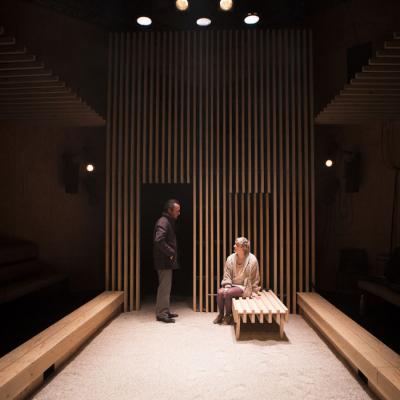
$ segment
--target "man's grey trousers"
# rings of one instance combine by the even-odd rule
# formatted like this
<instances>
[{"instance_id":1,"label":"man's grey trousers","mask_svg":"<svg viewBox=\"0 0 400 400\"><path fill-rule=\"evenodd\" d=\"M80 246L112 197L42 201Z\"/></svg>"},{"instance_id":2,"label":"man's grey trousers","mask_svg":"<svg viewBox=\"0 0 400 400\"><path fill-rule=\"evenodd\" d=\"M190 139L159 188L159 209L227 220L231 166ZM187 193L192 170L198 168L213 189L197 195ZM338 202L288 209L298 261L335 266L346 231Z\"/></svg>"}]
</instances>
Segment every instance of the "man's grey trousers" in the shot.
<instances>
[{"instance_id":1,"label":"man's grey trousers","mask_svg":"<svg viewBox=\"0 0 400 400\"><path fill-rule=\"evenodd\" d=\"M156 316L161 317L168 317L169 310L170 304L170 295L171 291L173 270L169 269L160 269L162 270L157 270L159 285L158 285L156 305Z\"/></svg>"}]
</instances>

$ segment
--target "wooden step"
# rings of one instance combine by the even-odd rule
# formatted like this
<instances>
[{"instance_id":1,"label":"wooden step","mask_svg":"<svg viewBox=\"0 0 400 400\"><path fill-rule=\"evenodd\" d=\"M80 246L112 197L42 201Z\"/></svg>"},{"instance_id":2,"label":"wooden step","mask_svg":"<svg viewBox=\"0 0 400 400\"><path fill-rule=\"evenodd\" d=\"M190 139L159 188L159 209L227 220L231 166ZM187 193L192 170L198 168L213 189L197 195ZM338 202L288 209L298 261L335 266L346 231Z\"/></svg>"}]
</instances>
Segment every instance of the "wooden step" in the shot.
<instances>
[{"instance_id":1,"label":"wooden step","mask_svg":"<svg viewBox=\"0 0 400 400\"><path fill-rule=\"evenodd\" d=\"M400 59L396 57L376 57L369 60L369 65L394 65L399 66L400 64Z\"/></svg>"},{"instance_id":2,"label":"wooden step","mask_svg":"<svg viewBox=\"0 0 400 400\"><path fill-rule=\"evenodd\" d=\"M25 70L40 69L44 69L44 65L43 63L35 62L11 62L7 63L0 63L0 72L3 71Z\"/></svg>"},{"instance_id":3,"label":"wooden step","mask_svg":"<svg viewBox=\"0 0 400 400\"><path fill-rule=\"evenodd\" d=\"M21 62L22 63L28 62L32 62L36 61L36 57L33 55L25 53L14 53L16 54L11 53L7 54L6 53L4 54L0 54L0 65L4 64Z\"/></svg>"},{"instance_id":4,"label":"wooden step","mask_svg":"<svg viewBox=\"0 0 400 400\"><path fill-rule=\"evenodd\" d=\"M385 49L400 49L400 40L398 39L394 40L385 41L384 46Z\"/></svg>"},{"instance_id":5,"label":"wooden step","mask_svg":"<svg viewBox=\"0 0 400 400\"><path fill-rule=\"evenodd\" d=\"M18 47L15 45L3 45L5 46L0 46L0 61L3 56L10 55L10 56L15 55L20 55L28 53L25 47Z\"/></svg>"},{"instance_id":6,"label":"wooden step","mask_svg":"<svg viewBox=\"0 0 400 400\"><path fill-rule=\"evenodd\" d=\"M388 49L386 50L379 50L376 52L376 56L379 57L400 57L400 49Z\"/></svg>"},{"instance_id":7,"label":"wooden step","mask_svg":"<svg viewBox=\"0 0 400 400\"><path fill-rule=\"evenodd\" d=\"M43 69L30 69L26 70L8 71L0 71L0 78L4 79L5 78L29 77L42 76L51 76L53 72L49 69L41 68Z\"/></svg>"},{"instance_id":8,"label":"wooden step","mask_svg":"<svg viewBox=\"0 0 400 400\"><path fill-rule=\"evenodd\" d=\"M15 37L7 36L0 36L0 46L9 45L14 45L16 42Z\"/></svg>"}]
</instances>

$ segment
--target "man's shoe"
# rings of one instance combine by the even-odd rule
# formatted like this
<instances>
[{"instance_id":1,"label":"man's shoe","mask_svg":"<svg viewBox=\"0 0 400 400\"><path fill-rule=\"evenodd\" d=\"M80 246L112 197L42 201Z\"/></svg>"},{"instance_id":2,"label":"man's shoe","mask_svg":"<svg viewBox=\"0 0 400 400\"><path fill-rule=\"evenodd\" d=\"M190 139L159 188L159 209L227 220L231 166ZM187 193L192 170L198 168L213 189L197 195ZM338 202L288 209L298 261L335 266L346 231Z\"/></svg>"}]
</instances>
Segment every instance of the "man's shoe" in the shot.
<instances>
[{"instance_id":1,"label":"man's shoe","mask_svg":"<svg viewBox=\"0 0 400 400\"><path fill-rule=\"evenodd\" d=\"M168 313L168 317L171 318L177 318L178 316L178 314L174 313Z\"/></svg>"},{"instance_id":2,"label":"man's shoe","mask_svg":"<svg viewBox=\"0 0 400 400\"><path fill-rule=\"evenodd\" d=\"M159 321L167 323L175 323L175 320L172 318L167 317L169 316L158 316L156 317L157 321Z\"/></svg>"},{"instance_id":3,"label":"man's shoe","mask_svg":"<svg viewBox=\"0 0 400 400\"><path fill-rule=\"evenodd\" d=\"M216 324L221 324L224 318L224 315L222 314L218 314L218 316L214 319L213 323Z\"/></svg>"}]
</instances>

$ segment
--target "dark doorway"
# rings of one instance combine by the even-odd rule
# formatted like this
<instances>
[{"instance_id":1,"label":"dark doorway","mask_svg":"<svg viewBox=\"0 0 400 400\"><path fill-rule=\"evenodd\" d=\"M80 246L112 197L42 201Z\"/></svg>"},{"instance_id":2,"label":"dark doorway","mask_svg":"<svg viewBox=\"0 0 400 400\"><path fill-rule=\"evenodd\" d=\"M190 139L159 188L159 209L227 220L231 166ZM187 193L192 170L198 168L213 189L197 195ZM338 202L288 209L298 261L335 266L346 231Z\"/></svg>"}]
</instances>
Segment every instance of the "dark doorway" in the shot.
<instances>
[{"instance_id":1,"label":"dark doorway","mask_svg":"<svg viewBox=\"0 0 400 400\"><path fill-rule=\"evenodd\" d=\"M142 191L141 252L141 289L142 299L149 297L154 298L157 291L157 276L153 266L152 246L154 225L156 221L161 215L164 203L171 198L177 199L181 205L181 214L176 223L178 246L178 261L181 268L174 272L172 292L172 296L178 296L191 297L193 284L193 228L192 185L188 184L142 184Z\"/></svg>"}]
</instances>

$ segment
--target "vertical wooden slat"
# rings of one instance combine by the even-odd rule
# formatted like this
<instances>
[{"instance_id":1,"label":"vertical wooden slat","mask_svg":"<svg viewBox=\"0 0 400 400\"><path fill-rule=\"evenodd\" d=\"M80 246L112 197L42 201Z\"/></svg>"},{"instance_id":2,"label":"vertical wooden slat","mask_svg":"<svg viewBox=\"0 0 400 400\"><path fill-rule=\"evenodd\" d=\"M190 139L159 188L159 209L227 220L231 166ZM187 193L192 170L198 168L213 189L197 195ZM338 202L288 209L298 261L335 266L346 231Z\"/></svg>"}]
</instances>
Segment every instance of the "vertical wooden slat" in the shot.
<instances>
[{"instance_id":1,"label":"vertical wooden slat","mask_svg":"<svg viewBox=\"0 0 400 400\"><path fill-rule=\"evenodd\" d=\"M148 151L149 157L149 162L148 166L149 170L148 179L149 184L154 182L153 159L154 149L153 145L154 131L154 125L153 123L155 119L154 110L154 87L156 66L154 62L154 58L155 46L154 41L155 37L155 33L151 31L150 36L150 51L149 68L150 72L149 85L149 133L148 131L149 139L149 147Z\"/></svg>"},{"instance_id":2,"label":"vertical wooden slat","mask_svg":"<svg viewBox=\"0 0 400 400\"><path fill-rule=\"evenodd\" d=\"M246 100L246 92L245 87L246 83L245 70L246 66L245 61L246 50L245 35L245 31L241 31L241 48L240 46L241 53L239 57L241 61L240 65L241 69L241 87L240 91L241 109L241 129L240 133L241 139L241 157L239 162L239 158L236 159L237 171L238 177L240 173L242 178L240 188L237 184L237 188L236 192L240 192L245 193L246 191L246 173L245 175L247 164L245 158L245 154L246 146L245 137L246 139L245 131L246 125L245 127ZM238 147L239 142L235 143Z\"/></svg>"},{"instance_id":3,"label":"vertical wooden slat","mask_svg":"<svg viewBox=\"0 0 400 400\"><path fill-rule=\"evenodd\" d=\"M186 49L187 57L187 81L186 86L187 84L186 95L187 101L186 108L187 112L186 117L186 127L187 125L186 134L186 182L188 183L191 181L190 176L190 157L191 151L190 146L191 142L190 140L192 136L190 121L191 120L190 116L191 104L190 90L191 74L192 66L190 62L191 60L191 54L190 50L193 43L191 40L191 35L188 31L186 35L187 41L187 45Z\"/></svg>"},{"instance_id":4,"label":"vertical wooden slat","mask_svg":"<svg viewBox=\"0 0 400 400\"><path fill-rule=\"evenodd\" d=\"M118 113L118 92L119 70L119 39L117 34L114 35L115 43L114 75L113 86L114 84L113 94L113 115L112 138L112 152L111 159L112 165L111 178L112 176L111 187L112 194L111 197L111 290L115 290L116 286L116 242L117 220L116 222L117 204L117 145Z\"/></svg>"},{"instance_id":5,"label":"vertical wooden slat","mask_svg":"<svg viewBox=\"0 0 400 400\"><path fill-rule=\"evenodd\" d=\"M128 222L129 218L129 143L129 100L130 94L129 90L130 76L130 35L127 33L125 55L125 67L126 75L125 73L124 104L124 146L123 150L124 166L123 174L124 180L124 185L123 190L124 194L123 203L123 215L124 239L123 241L124 245L123 258L124 276L123 280L124 300L124 311L128 311L128 301L129 287L128 283L129 259L129 250L128 246L129 242L128 230L129 226Z\"/></svg>"},{"instance_id":6,"label":"vertical wooden slat","mask_svg":"<svg viewBox=\"0 0 400 400\"><path fill-rule=\"evenodd\" d=\"M297 139L296 120L296 97L297 86L295 80L295 68L296 64L295 53L295 33L292 29L290 32L290 70L291 92L290 96L291 100L291 134L292 132L291 141L291 159L292 167L291 171L292 179L292 230L292 276L293 284L292 303L293 301L292 310L296 311L296 303L297 277L297 221L297 172L296 149L298 145Z\"/></svg>"},{"instance_id":7,"label":"vertical wooden slat","mask_svg":"<svg viewBox=\"0 0 400 400\"><path fill-rule=\"evenodd\" d=\"M303 163L304 167L304 210L305 232L305 256L306 278L306 291L309 291L310 275L310 251L309 253L310 239L309 231L310 225L309 202L309 192L310 188L309 183L309 128L308 119L309 103L308 86L307 49L307 33L304 29L302 32L302 70L303 92L303 100L304 104L303 111L304 141L304 153L303 155L304 159Z\"/></svg>"},{"instance_id":8,"label":"vertical wooden slat","mask_svg":"<svg viewBox=\"0 0 400 400\"><path fill-rule=\"evenodd\" d=\"M284 181L283 170L284 166L283 161L283 76L282 69L283 65L282 60L283 51L282 46L282 37L283 33L279 29L277 38L278 60L277 70L278 72L278 119L279 157L279 210L279 289L279 293L281 301L284 302L284 192L283 194L284 186Z\"/></svg>"},{"instance_id":9,"label":"vertical wooden slat","mask_svg":"<svg viewBox=\"0 0 400 400\"><path fill-rule=\"evenodd\" d=\"M209 138L211 150L210 155L210 164L209 168L210 184L210 201L209 205L210 211L210 268L210 291L211 295L210 299L211 305L211 312L214 312L214 286L215 268L216 264L214 258L214 232L215 228L214 223L214 209L215 211L214 202L214 158L215 160L214 148L215 132L219 135L219 130L215 131L214 127L214 74L217 75L217 70L218 66L215 64L214 53L215 34L213 33L209 43L210 51L210 64L209 68L210 82L210 129Z\"/></svg>"},{"instance_id":10,"label":"vertical wooden slat","mask_svg":"<svg viewBox=\"0 0 400 400\"><path fill-rule=\"evenodd\" d=\"M235 162L234 166L235 182L235 193L238 193L239 189L239 178L240 170L238 169L239 159L239 99L239 85L240 73L239 64L240 66L239 59L239 34L236 30L235 35L236 42L235 40L236 47L235 54L235 66L236 64L235 73L235 83L236 81L235 90L235 139L234 143L235 151ZM235 235L238 233L236 231Z\"/></svg>"},{"instance_id":11,"label":"vertical wooden slat","mask_svg":"<svg viewBox=\"0 0 400 400\"><path fill-rule=\"evenodd\" d=\"M247 160L243 164L243 171L246 166L248 174L247 181L247 189L245 184L242 189L248 193L252 193L252 181L254 176L257 176L257 171L255 163L254 165L254 160L251 155L252 151L252 89L252 65L251 61L253 56L252 51L252 38L251 31L247 31L247 56L248 54L247 63L247 79L248 77L247 86L247 149ZM254 92L253 96L255 96Z\"/></svg>"},{"instance_id":12,"label":"vertical wooden slat","mask_svg":"<svg viewBox=\"0 0 400 400\"><path fill-rule=\"evenodd\" d=\"M141 136L143 140L142 151L142 174L141 179L142 183L147 183L148 168L147 161L147 156L148 148L147 143L148 131L147 129L148 105L147 101L148 97L148 64L149 34L144 35L143 52L143 90L143 103L142 108L143 112L142 117L142 128L140 132Z\"/></svg>"},{"instance_id":13,"label":"vertical wooden slat","mask_svg":"<svg viewBox=\"0 0 400 400\"><path fill-rule=\"evenodd\" d=\"M285 142L285 191L284 196L286 201L285 206L286 235L285 240L286 253L284 266L286 270L286 296L287 294L286 303L290 313L291 307L291 248L290 244L291 238L291 219L290 196L290 142L289 105L289 48L288 31L284 30L284 41L283 45L284 49L284 76L285 98L285 107L284 111L285 115L285 136L284 134Z\"/></svg>"},{"instance_id":14,"label":"vertical wooden slat","mask_svg":"<svg viewBox=\"0 0 400 400\"><path fill-rule=\"evenodd\" d=\"M200 242L199 259L199 268L200 284L199 295L200 311L204 311L203 295L204 285L203 276L204 270L204 241L203 218L204 203L203 192L204 173L203 172L203 100L204 102L203 93L203 64L201 61L203 57L203 35L201 31L199 41L199 47L198 49L199 53L198 57L199 63L199 130L199 143L198 147L199 167L199 233L200 237L199 244Z\"/></svg>"},{"instance_id":15,"label":"vertical wooden slat","mask_svg":"<svg viewBox=\"0 0 400 400\"><path fill-rule=\"evenodd\" d=\"M185 35L182 31L180 34L181 51L180 52L179 63L177 56L176 63L180 65L179 82L180 80L180 94L179 98L180 108L180 167L180 183L185 183L185 166L184 162L185 158L184 149L185 149L184 144L185 144L184 137L184 71L189 69L187 64L185 66L185 54L186 50L185 43ZM188 160L190 159L189 152L186 152L186 159Z\"/></svg>"},{"instance_id":16,"label":"vertical wooden slat","mask_svg":"<svg viewBox=\"0 0 400 400\"><path fill-rule=\"evenodd\" d=\"M135 256L136 254L135 267L135 309L138 310L140 306L140 221L140 198L141 156L141 147L142 143L141 138L141 117L142 93L143 89L142 84L142 76L143 68L142 64L138 64L137 73L137 105L136 110L137 114L136 123L136 190L136 201L135 206L136 210L136 230L135 235L136 247ZM139 32L137 52L138 60L143 60L143 34Z\"/></svg>"},{"instance_id":17,"label":"vertical wooden slat","mask_svg":"<svg viewBox=\"0 0 400 400\"><path fill-rule=\"evenodd\" d=\"M159 121L160 109L159 98L160 100L160 79L162 79L162 69L160 68L161 64L161 59L162 45L161 47L162 40L161 33L157 31L156 36L156 56L155 60L156 64L156 79L155 106L155 154L155 175L154 179L155 183L159 183L160 179L160 173L159 175L160 168L159 164L160 160L160 148L159 144L160 134L160 125Z\"/></svg>"},{"instance_id":18,"label":"vertical wooden slat","mask_svg":"<svg viewBox=\"0 0 400 400\"><path fill-rule=\"evenodd\" d=\"M180 183L178 179L178 156L179 158L178 149L178 140L179 136L178 121L178 104L179 100L178 95L178 61L178 32L174 32L174 52L175 54L173 62L174 64L174 79L173 77L174 85L174 111L173 115L174 115L173 121L174 141L174 148L173 183Z\"/></svg>"},{"instance_id":19,"label":"vertical wooden slat","mask_svg":"<svg viewBox=\"0 0 400 400\"><path fill-rule=\"evenodd\" d=\"M302 167L303 153L303 134L302 123L301 102L304 101L302 94L301 73L301 69L302 61L300 56L301 42L301 31L296 30L296 55L297 67L296 71L297 85L297 97L296 101L297 107L297 116L298 148L297 166L298 184L298 207L299 211L298 216L298 234L299 246L298 250L299 258L299 291L303 291L303 280L304 272L303 251L304 246L303 237L303 171Z\"/></svg>"},{"instance_id":20,"label":"vertical wooden slat","mask_svg":"<svg viewBox=\"0 0 400 400\"><path fill-rule=\"evenodd\" d=\"M228 195L228 242L231 244L233 241L233 221L234 217L233 204L233 199L234 195L230 193ZM226 253L230 253L228 249L228 252ZM226 255L227 256L229 254L226 254Z\"/></svg>"},{"instance_id":21,"label":"vertical wooden slat","mask_svg":"<svg viewBox=\"0 0 400 400\"><path fill-rule=\"evenodd\" d=\"M172 183L172 151L171 153L172 145L171 146L172 139L171 123L172 117L172 80L172 70L173 66L172 62L173 54L173 49L172 32L168 32L168 71L166 77L168 83L167 96L167 163L166 167L167 171L167 183Z\"/></svg>"},{"instance_id":22,"label":"vertical wooden slat","mask_svg":"<svg viewBox=\"0 0 400 400\"><path fill-rule=\"evenodd\" d=\"M197 78L196 69L193 67L193 79L192 104L193 107L192 112L193 139L192 140L193 147L192 152L193 161L192 166L192 178L193 186L192 184L193 196L193 309L196 311L197 307L197 245L198 230L197 229L197 133L196 108L197 104L196 99L197 92L195 83ZM197 44L198 43L197 36L197 32L193 32L193 60L196 60ZM201 311L201 307L199 304L199 311ZM190 46L188 50L190 50Z\"/></svg>"},{"instance_id":23,"label":"vertical wooden slat","mask_svg":"<svg viewBox=\"0 0 400 400\"><path fill-rule=\"evenodd\" d=\"M274 132L273 124L274 124L275 113L271 116L271 102L273 108L275 101L273 97L274 90L273 88L271 92L271 77L274 72L274 51L275 47L271 45L271 41L274 40L274 35L272 39L273 32L268 31L266 39L266 53L267 57L266 64L266 110L267 132L267 188L268 193L271 193L271 185L272 173L274 173L271 168L273 164L273 144L272 144ZM272 87L275 88L275 82L276 81L272 80Z\"/></svg>"},{"instance_id":24,"label":"vertical wooden slat","mask_svg":"<svg viewBox=\"0 0 400 400\"><path fill-rule=\"evenodd\" d=\"M134 194L135 190L135 183L136 169L135 160L136 156L135 147L135 141L134 128L136 125L136 117L135 113L136 99L135 95L137 82L136 73L136 60L137 56L136 51L137 47L137 34L132 34L132 43L131 60L132 64L131 77L131 93L130 116L130 179L129 183L130 191L129 195L130 199L130 207L129 205L130 213L129 225L130 249L130 279L129 310L133 310L134 306L134 297L135 267L136 251L135 228L135 220L136 216L135 209L135 198Z\"/></svg>"},{"instance_id":25,"label":"vertical wooden slat","mask_svg":"<svg viewBox=\"0 0 400 400\"><path fill-rule=\"evenodd\" d=\"M229 49L228 47L229 60L229 64L228 68L229 72L228 92L229 92L228 96L229 110L229 133L228 137L229 145L229 150L228 154L229 158L229 180L228 178L229 187L228 192L231 193L233 192L233 176L232 172L233 166L233 99L233 76L234 72L233 67L234 60L233 53L233 35L232 31L229 31L228 41Z\"/></svg>"},{"instance_id":26,"label":"vertical wooden slat","mask_svg":"<svg viewBox=\"0 0 400 400\"><path fill-rule=\"evenodd\" d=\"M314 151L314 126L313 122L314 114L314 95L313 72L313 49L312 42L313 44L312 32L309 30L308 39L308 46L309 50L308 57L309 88L308 86L309 94L309 112L307 116L310 120L310 170L311 192L310 204L311 222L311 235L310 239L311 245L311 267L312 291L315 291L316 279L315 251L316 253L315 244L315 175L314 162L315 158Z\"/></svg>"},{"instance_id":27,"label":"vertical wooden slat","mask_svg":"<svg viewBox=\"0 0 400 400\"><path fill-rule=\"evenodd\" d=\"M162 32L161 35L162 42L162 46L161 50L163 55L162 54L161 66L162 64L161 83L161 145L161 183L166 183L166 162L165 158L166 152L166 148L165 144L166 140L165 134L166 126L166 118L167 96L166 92L167 76L167 42L168 37L166 32Z\"/></svg>"},{"instance_id":28,"label":"vertical wooden slat","mask_svg":"<svg viewBox=\"0 0 400 400\"><path fill-rule=\"evenodd\" d=\"M227 195L227 177L228 173L227 168L226 140L227 140L227 127L226 120L227 116L226 107L227 103L226 98L227 89L226 91L227 82L222 81L223 86L222 91L222 116L223 120L222 127L222 160L223 164L222 171L222 220L223 238L222 236L223 244L223 257L226 258L227 256L227 224L226 217ZM228 56L227 45L227 32L223 30L223 35L222 40L223 44L222 59L222 71L227 71L229 87L231 89L231 63L227 69L226 61ZM229 105L231 102L231 96L228 102L229 110L232 109ZM221 279L219 279L217 284L220 284ZM228 93L230 93L230 89L229 89ZM231 113L228 111L228 115Z\"/></svg>"},{"instance_id":29,"label":"vertical wooden slat","mask_svg":"<svg viewBox=\"0 0 400 400\"><path fill-rule=\"evenodd\" d=\"M216 198L214 202L217 214L216 218L217 232L217 236L215 241L217 253L216 258L217 263L216 278L216 287L214 291L215 293L218 288L220 280L221 256L221 233L220 220L221 216L220 212L221 208L220 203L220 147L220 87L220 80L221 54L223 54L223 49L221 52L221 32L217 32L216 37L216 77L215 81L216 91L216 123L214 129L216 140L216 164L214 168L216 179ZM221 134L225 135L225 131Z\"/></svg>"},{"instance_id":30,"label":"vertical wooden slat","mask_svg":"<svg viewBox=\"0 0 400 400\"><path fill-rule=\"evenodd\" d=\"M253 52L252 56L253 60L253 67L252 71L253 79L253 95L254 99L253 112L254 134L254 143L252 147L254 147L253 153L254 155L254 193L259 193L260 175L259 159L258 155L259 151L259 146L258 139L260 135L258 121L260 117L259 101L260 93L259 89L260 85L258 72L259 68L258 47L258 32L253 30Z\"/></svg>"},{"instance_id":31,"label":"vertical wooden slat","mask_svg":"<svg viewBox=\"0 0 400 400\"><path fill-rule=\"evenodd\" d=\"M272 287L271 286L270 278L271 274L271 258L270 229L270 216L269 212L270 208L270 199L269 194L265 194L265 201L263 202L266 215L266 231L265 236L266 250L265 254L266 254L265 258L266 262L266 278L267 276L266 283L268 288Z\"/></svg>"},{"instance_id":32,"label":"vertical wooden slat","mask_svg":"<svg viewBox=\"0 0 400 400\"><path fill-rule=\"evenodd\" d=\"M209 106L209 37L209 31L204 32L205 40L205 80L204 84L205 86L205 127L204 131L205 141L205 171L204 175L205 191L205 258L205 287L206 307L206 311L209 312L209 278L210 280L209 271L209 205L210 187L209 164L210 160L209 155Z\"/></svg>"},{"instance_id":33,"label":"vertical wooden slat","mask_svg":"<svg viewBox=\"0 0 400 400\"><path fill-rule=\"evenodd\" d=\"M105 195L106 199L105 204L105 276L105 289L110 291L110 254L111 240L110 238L111 234L110 230L111 222L111 200L110 196L111 188L111 167L112 149L111 145L112 141L112 125L114 118L112 104L113 106L113 82L115 71L113 68L114 52L114 34L109 34L108 49L108 74L107 97L107 113L106 148L106 186Z\"/></svg>"},{"instance_id":34,"label":"vertical wooden slat","mask_svg":"<svg viewBox=\"0 0 400 400\"><path fill-rule=\"evenodd\" d=\"M259 151L256 149L260 154L260 173L261 179L260 188L260 192L263 193L265 192L265 164L264 160L265 156L264 137L269 134L268 130L265 130L264 119L265 114L264 101L264 95L265 91L264 84L264 80L265 72L270 70L266 66L264 58L265 33L262 31L260 34L260 53L259 72L260 92L259 90L260 98L260 142ZM270 94L267 90L267 96ZM268 63L269 65L269 58Z\"/></svg>"},{"instance_id":35,"label":"vertical wooden slat","mask_svg":"<svg viewBox=\"0 0 400 400\"><path fill-rule=\"evenodd\" d=\"M122 155L123 147L123 133L124 129L123 125L124 121L123 117L124 113L124 87L125 69L124 60L125 54L124 49L125 45L124 34L120 34L120 42L119 65L120 69L119 92L119 97L118 101L119 103L118 126L118 153L117 174L118 178L117 183L117 246L117 290L122 290L122 247L123 241L122 230L122 199L123 201L122 192L122 163L123 159Z\"/></svg>"}]
</instances>

